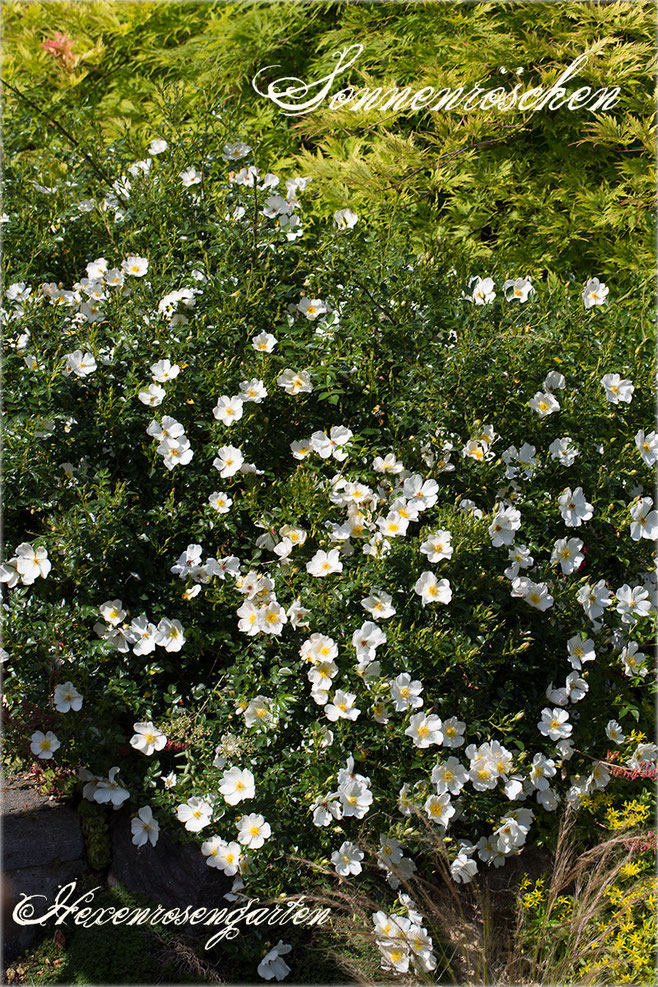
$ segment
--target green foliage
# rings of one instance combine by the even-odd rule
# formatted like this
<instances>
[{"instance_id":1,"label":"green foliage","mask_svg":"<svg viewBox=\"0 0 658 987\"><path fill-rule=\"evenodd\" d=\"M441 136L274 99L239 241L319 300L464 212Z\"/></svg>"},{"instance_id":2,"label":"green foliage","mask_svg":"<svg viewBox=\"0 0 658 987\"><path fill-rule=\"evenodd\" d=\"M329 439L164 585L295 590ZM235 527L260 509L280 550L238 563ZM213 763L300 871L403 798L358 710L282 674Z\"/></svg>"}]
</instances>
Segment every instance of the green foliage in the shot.
<instances>
[{"instance_id":1,"label":"green foliage","mask_svg":"<svg viewBox=\"0 0 658 987\"><path fill-rule=\"evenodd\" d=\"M323 218L345 203L368 212L370 222L385 226L396 216L411 224L417 246L438 235L472 259L487 264L501 252L519 269L531 255L535 270L552 270L581 279L595 274L618 278L652 271L654 196L652 67L654 8L648 1L607 3L308 3L297 0L287 3L9 3L5 10L4 73L9 82L23 88L53 120L75 121L75 136L85 147L95 129L112 138L125 130L142 139L168 118L161 87L180 86L191 104L200 97L235 108L275 169L291 162L315 179L315 207ZM557 111L504 116L492 110L469 113L354 114L322 107L301 118L287 118L253 92L250 81L259 69L276 63L272 78L289 76L311 81L326 75L335 64L333 53L360 42L365 48L343 85L471 87L477 80L487 89L501 82L500 67L523 67L526 85L551 85L574 58L585 52L590 57L574 84L622 88L619 104L606 113ZM16 119L23 133L21 152L42 168L38 151L56 137L13 92L7 92L5 114ZM73 40L71 66L39 47L59 29Z\"/></svg>"},{"instance_id":2,"label":"green foliage","mask_svg":"<svg viewBox=\"0 0 658 987\"><path fill-rule=\"evenodd\" d=\"M620 658L629 637L649 652L656 609L630 627L613 602L597 626L588 620L576 593L600 579L615 594L625 583L654 593L651 542L629 538L630 509L652 490L652 473L634 437L653 423L655 367L647 356L653 321L647 4L15 4L7 9L5 76L28 97L9 95L5 113L5 280L21 297L6 296L4 470L13 496L4 513L8 555L24 542L47 550L51 573L7 587L5 610L7 745L15 763L30 757L33 731L53 730L61 744L50 764L69 778L81 767L103 776L117 766L133 812L148 802L161 826L196 844L216 834L233 841L243 812L262 812L273 834L242 866L250 892L276 894L312 888L315 872L298 869L303 857L324 871L344 838L370 849L374 832L397 837L421 868L428 863L422 820L398 813L402 785L421 814L438 756L406 734L412 710L387 711L391 680L404 671L423 682L423 711L466 721L466 744L501 743L526 783L538 749L557 762L556 789L564 801L608 755L607 720L650 733L655 709L646 663L633 675ZM367 41L354 81L446 85L496 77L500 65L522 65L546 85L584 48L593 54L582 80L623 87L621 106L584 124L578 113L540 114L507 131L491 115L398 117L384 122L321 110L291 124L250 90L251 74L266 63L306 80L328 72L336 47ZM597 660L583 672L589 689L573 710L574 758L537 731L548 685L561 686L567 672L566 641L578 633L595 637ZM554 605L544 612L511 593L508 548L492 546L491 525L501 503L520 509L522 539L535 560L530 577L550 590ZM310 691L302 642L314 632L338 643L336 686L354 693L360 717L331 721ZM464 790L446 840L448 853L495 830L512 803L498 785ZM419 480L437 479L436 498L400 538L382 541L378 531L405 490L374 461L392 453ZM334 790L350 756L375 793L369 815L312 826L311 807ZM130 622L181 621L185 645L142 652L99 621L99 606L119 598ZM360 603L375 589L395 595L377 673L355 666L353 635L368 616ZM308 609L308 627L288 621L280 635L237 625L253 571L273 581L253 590L254 606ZM168 469L149 425L174 415L190 441L192 460ZM297 453L294 444L338 425L351 429L346 458ZM213 411L216 402L255 377L268 391L262 403L247 402L230 428ZM256 801L232 805L217 794L226 766L254 769ZM557 497L581 485L594 516L575 532L563 526ZM199 836L182 828L176 807L205 795L215 800L212 825ZM557 537L582 536L586 567L566 575L550 557ZM108 861L102 813L86 807L84 824L92 867ZM540 417L528 403L556 371L566 378L558 413ZM556 814L541 806L530 783L534 842L552 849L557 839ZM450 605L423 604L414 585L428 568L451 584ZM139 721L153 721L169 742L147 757L129 743ZM167 358L180 369L151 408L145 394L156 362ZM83 275L96 257L125 272L122 285L88 286ZM342 547L341 572L320 580L306 568L316 552ZM172 566L194 544L220 571L174 575ZM250 162L282 178L276 190L236 182L234 172ZM600 384L608 372L633 380L633 401L611 404ZM269 214L266 199L278 190L294 204L302 233ZM430 565L421 547L433 531L450 531L454 553ZM219 477L218 448L235 444L253 468ZM608 304L584 309L582 285L594 274L609 282ZM538 465L511 475L503 451L533 445ZM70 679L84 699L81 711L55 709L54 690ZM505 280L531 275L536 292L524 303L504 298ZM494 278L496 300L479 306L467 297L476 274ZM270 701L274 724L247 723L244 710L259 695ZM390 896L373 861L359 878L384 905ZM579 450L574 464L563 466L548 448L567 435ZM346 204L360 213L354 230L337 230L330 214ZM289 525L307 537L281 559L274 552ZM90 354L97 367L88 377L69 372L74 351ZM38 46L57 29L74 40L56 56ZM256 150L234 166L223 147L242 138ZM307 372L311 388L288 394L282 374ZM224 578L218 561L239 557L243 579ZM273 352L260 352L251 341L262 332L277 337ZM232 734L238 747L220 767L217 750ZM208 503L217 490L234 501L225 514ZM305 977L322 979L313 941ZM303 300L322 299L322 316L303 315ZM583 814L580 839L593 839L597 821ZM293 192L284 182L300 172L315 179ZM127 258L136 254L149 264L133 278ZM168 141L166 154L147 154L153 137ZM183 290L186 303L167 311L169 293ZM180 173L200 168L199 180L186 187Z\"/></svg>"},{"instance_id":3,"label":"green foliage","mask_svg":"<svg viewBox=\"0 0 658 987\"><path fill-rule=\"evenodd\" d=\"M650 544L630 541L628 506L651 480L632 438L652 421L652 367L642 356L650 330L649 284L638 279L624 296L614 289L607 307L584 310L580 284L551 275L528 303L508 302L499 292L510 263L501 257L492 272L500 296L480 307L462 297L470 271L440 244L420 258L408 248L408 228L392 225L384 239L364 222L345 233L303 212L303 237L293 240L261 211L267 192L231 183L221 152L231 124L200 109L198 125L170 148L145 178L135 177L124 203L103 208L104 190L85 160L62 159L76 186L59 182L51 196L28 192L20 156L7 166L8 208L21 222L7 224L8 283L19 278L36 288L14 311L5 362L5 481L19 494L6 510L7 545L26 541L47 546L54 576L9 591L6 642L12 657L6 678L9 709L44 710L63 747L57 761L103 774L119 763L124 784L171 821L176 804L220 782L223 770L212 763L222 736L239 732L242 758L257 764L259 809L279 835L257 855L253 880L270 891L286 890L288 870L274 867L284 843L326 860L341 827L306 828L311 801L332 789L338 768L351 753L380 794L372 822L386 832L402 783L417 782L422 803L432 760L403 734L408 713L383 724L371 718L401 670L425 682L426 706L467 721L469 743L495 738L514 751L516 770L527 771L538 744L537 723L548 683L564 678L566 640L584 625L576 590L601 578L614 590L651 569ZM201 544L205 557L239 556L244 568L275 576L277 598L286 609L298 599L313 614L309 632L246 636L235 628L242 596L233 580L214 579L198 591L170 570L188 544ZM331 548L326 529L345 514L329 497L337 463L312 454L297 462L290 443L342 423L354 433L341 475L378 491L341 578L313 579L304 565L318 548ZM579 710L578 743L592 758L605 756L602 715L651 721L650 692L640 677L623 678L615 615L597 634L597 665ZM309 700L300 643L311 631L338 638L343 686L359 693L361 719L336 723L331 757L319 755L321 709ZM391 451L417 476L440 478L436 505L381 554L372 538L370 555L360 551L377 514L395 495L371 463ZM521 507L524 540L537 561L532 578L549 583L556 607L547 615L510 596L504 550L491 547L488 527L501 496ZM99 317L46 302L35 286L52 279L70 286L101 253L115 267L134 252L148 258L148 275L106 292ZM119 653L96 635L99 605L118 597L131 618L179 618L186 632L183 652ZM165 356L180 367L155 418L172 413L183 425L194 452L192 463L167 470L146 428L155 414L139 400L152 364ZM353 669L351 635L365 618L359 603L373 588L393 589L397 614L387 622L381 679L365 680ZM595 511L585 530L587 570L561 577L548 557L561 528L557 498L567 486L582 486ZM413 586L428 564L419 547L432 531L445 528L453 534L454 556L434 567L452 586L451 607L423 606ZM256 376L269 391L263 404L250 403L230 430L211 414L214 401ZM559 414L541 418L527 406L549 371L561 371L567 380ZM128 746L134 721L154 720L175 744L148 759ZM530 481L506 482L503 446L536 446L540 466ZM309 538L280 569L259 530L275 536L287 524L304 528ZM213 464L219 445L236 444L260 471L220 479ZM464 831L497 823L500 794L484 790L470 800ZM277 729L243 728L242 711L257 694L273 698ZM86 700L81 713L51 713L53 686L70 678ZM610 405L599 382L612 369L634 381L633 403ZM168 323L160 299L180 287L197 291L195 308ZM66 356L76 349L93 352L99 368L87 378L64 374ZM550 442L566 434L580 450L575 467L564 468L548 456ZM291 396L278 383L285 368L309 371L313 392ZM331 312L316 324L297 308L302 295L324 298ZM473 459L461 450L492 427L497 453ZM183 164L203 161L204 181L187 190L178 177ZM215 515L207 499L219 487L235 501L227 515ZM257 353L250 340L260 332L273 332L279 342L272 354ZM122 175L131 159L121 140L107 150ZM241 811L222 807L215 816L228 835ZM553 840L551 816L538 821L538 839ZM632 632L641 647L650 641L650 620ZM11 739L27 752L30 731L16 727ZM96 205L81 218L76 197L92 196ZM164 790L162 777L179 771L177 788ZM473 501L481 515L459 506ZM405 758L388 753L403 744Z\"/></svg>"},{"instance_id":4,"label":"green foliage","mask_svg":"<svg viewBox=\"0 0 658 987\"><path fill-rule=\"evenodd\" d=\"M112 852L107 809L93 802L83 800L78 807L82 832L85 843L85 854L90 867L95 871L101 871L108 867L111 862Z\"/></svg>"}]
</instances>

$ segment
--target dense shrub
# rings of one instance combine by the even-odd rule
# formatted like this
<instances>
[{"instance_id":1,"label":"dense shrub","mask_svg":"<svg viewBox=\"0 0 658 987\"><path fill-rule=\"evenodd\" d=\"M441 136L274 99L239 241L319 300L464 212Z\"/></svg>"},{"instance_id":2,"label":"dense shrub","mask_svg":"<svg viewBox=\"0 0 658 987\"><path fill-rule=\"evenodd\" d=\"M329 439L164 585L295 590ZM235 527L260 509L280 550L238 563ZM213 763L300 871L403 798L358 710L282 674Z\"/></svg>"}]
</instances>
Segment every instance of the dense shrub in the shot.
<instances>
[{"instance_id":1,"label":"dense shrub","mask_svg":"<svg viewBox=\"0 0 658 987\"><path fill-rule=\"evenodd\" d=\"M255 891L290 890L297 855L342 866L363 833L399 838L412 857L382 856L391 882L415 864L414 808L447 827L455 880L471 879L478 839L481 860L500 864L530 839L551 845L558 807L608 784L605 757L616 730L651 721L647 652L654 611L650 466L657 456L652 414L648 287L639 280L623 298L595 283L513 280L535 272L504 268L477 272L455 269L444 255L410 254L402 227L383 240L350 213L329 224L306 220L304 179L275 180L251 170L249 149L216 117L207 119L203 143L163 131L138 165L117 144L108 156L115 189L102 188L83 160L69 171L74 183L26 193L21 170L9 170L6 226L5 483L15 493L6 510L6 618L8 736L18 751L84 770L85 797L137 809L148 802L160 824L181 830L201 798L199 823L186 825L212 854L214 835L249 846L244 813L264 816L250 856L249 881ZM461 782L442 781L438 767L453 755L464 765ZM588 586L604 605L590 607ZM650 744L635 759L652 758Z\"/></svg>"},{"instance_id":2,"label":"dense shrub","mask_svg":"<svg viewBox=\"0 0 658 987\"><path fill-rule=\"evenodd\" d=\"M6 755L13 766L31 761L98 814L127 805L136 842L148 846L166 826L253 895L291 893L338 881L379 909L374 932L386 977L449 977L440 924L395 890L464 884L531 847L555 851L566 806L578 809L573 841L587 853L598 840L601 821L591 808L629 796L628 776L649 781L655 756L650 650L657 601L652 549L658 526L651 484L658 448L653 422L652 162L649 147L648 4L173 4L14 4L6 14L3 242L5 560L0 569L4 605ZM491 116L400 115L384 123L321 110L291 124L251 90L251 75L266 63L307 80L327 72L335 49L368 40L353 82L455 86L522 64L545 85L584 48L593 55L582 81L623 87L618 109L584 123L577 113L540 114L505 132ZM553 916L540 900L539 914L522 931L533 949ZM630 976L638 965L622 951L609 969ZM570 925L555 955L569 958ZM401 945L390 932L389 913L404 933ZM649 788L636 803L649 812ZM583 972L597 973L598 951Z\"/></svg>"}]
</instances>

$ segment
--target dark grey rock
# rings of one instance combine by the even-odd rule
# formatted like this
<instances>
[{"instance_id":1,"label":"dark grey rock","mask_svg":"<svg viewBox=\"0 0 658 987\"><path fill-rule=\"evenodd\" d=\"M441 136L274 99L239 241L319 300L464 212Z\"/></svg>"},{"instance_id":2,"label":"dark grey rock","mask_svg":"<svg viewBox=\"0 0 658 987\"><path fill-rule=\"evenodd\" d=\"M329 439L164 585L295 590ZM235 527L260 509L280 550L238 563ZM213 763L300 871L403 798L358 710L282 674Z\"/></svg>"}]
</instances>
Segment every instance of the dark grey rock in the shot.
<instances>
[{"instance_id":1,"label":"dark grey rock","mask_svg":"<svg viewBox=\"0 0 658 987\"><path fill-rule=\"evenodd\" d=\"M86 870L86 863L82 860L63 862L56 862L40 866L5 872L5 880L12 903L12 908L22 900L23 894L27 896L40 895L45 897L35 899L33 903L35 916L39 915L53 903L59 888L79 878ZM10 910L3 930L5 962L11 962L11 957L17 956L27 948L36 936L44 931L52 932L54 927L50 921L46 926L22 926L15 923L11 917Z\"/></svg>"},{"instance_id":2,"label":"dark grey rock","mask_svg":"<svg viewBox=\"0 0 658 987\"><path fill-rule=\"evenodd\" d=\"M130 892L143 894L159 904L170 907L224 907L228 904L222 897L231 890L233 881L216 868L209 868L197 845L178 843L165 832L161 831L155 847L149 844L138 848L132 842L130 814L120 809L112 818L112 862L108 876L108 884L110 888L120 882Z\"/></svg>"},{"instance_id":3,"label":"dark grey rock","mask_svg":"<svg viewBox=\"0 0 658 987\"><path fill-rule=\"evenodd\" d=\"M36 915L54 901L57 889L85 873L84 845L77 812L52 797L41 795L30 778L22 776L6 780L3 786L3 860L4 894L3 907L8 911L3 917L3 941L5 962L10 962L28 946L40 930L39 926L20 926L13 922L11 913L23 896L42 895L46 897L34 901Z\"/></svg>"},{"instance_id":4,"label":"dark grey rock","mask_svg":"<svg viewBox=\"0 0 658 987\"><path fill-rule=\"evenodd\" d=\"M3 831L3 868L6 873L19 869L78 860L84 856L84 847L78 814L74 810L64 806L54 805L46 805L38 809L29 811L22 815L14 813L4 818Z\"/></svg>"},{"instance_id":5,"label":"dark grey rock","mask_svg":"<svg viewBox=\"0 0 658 987\"><path fill-rule=\"evenodd\" d=\"M34 779L28 775L19 775L3 780L2 789L2 816L20 815L30 811L38 810L45 806L51 806L60 804L56 796L40 794L36 786Z\"/></svg>"},{"instance_id":6,"label":"dark grey rock","mask_svg":"<svg viewBox=\"0 0 658 987\"><path fill-rule=\"evenodd\" d=\"M25 896L42 895L46 897L34 902L36 915L53 902L58 888L88 872L78 812L51 797L40 795L30 777L20 777L7 780L3 786L3 863L4 879L3 926L3 951L5 964L13 962L43 930L38 926L18 926L11 919L11 911ZM107 878L109 888L121 883L129 892L144 895L155 903L168 907L224 907L228 904L223 896L231 890L233 881L217 869L209 868L197 845L181 843L162 830L155 846L136 847L132 842L130 813L126 808L110 813L112 861ZM193 934L198 930L186 926L186 934Z\"/></svg>"}]
</instances>

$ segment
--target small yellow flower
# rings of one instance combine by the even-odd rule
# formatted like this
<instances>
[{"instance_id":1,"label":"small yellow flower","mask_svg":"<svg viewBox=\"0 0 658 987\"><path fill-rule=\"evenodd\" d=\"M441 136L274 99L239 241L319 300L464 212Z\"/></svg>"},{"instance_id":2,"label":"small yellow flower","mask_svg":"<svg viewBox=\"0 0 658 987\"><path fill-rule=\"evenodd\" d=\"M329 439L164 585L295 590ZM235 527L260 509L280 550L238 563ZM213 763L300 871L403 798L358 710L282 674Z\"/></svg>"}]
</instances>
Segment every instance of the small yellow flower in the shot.
<instances>
[{"instance_id":1,"label":"small yellow flower","mask_svg":"<svg viewBox=\"0 0 658 987\"><path fill-rule=\"evenodd\" d=\"M640 873L641 868L638 863L632 862L624 865L620 870L620 876L625 879L631 877L635 876Z\"/></svg>"}]
</instances>

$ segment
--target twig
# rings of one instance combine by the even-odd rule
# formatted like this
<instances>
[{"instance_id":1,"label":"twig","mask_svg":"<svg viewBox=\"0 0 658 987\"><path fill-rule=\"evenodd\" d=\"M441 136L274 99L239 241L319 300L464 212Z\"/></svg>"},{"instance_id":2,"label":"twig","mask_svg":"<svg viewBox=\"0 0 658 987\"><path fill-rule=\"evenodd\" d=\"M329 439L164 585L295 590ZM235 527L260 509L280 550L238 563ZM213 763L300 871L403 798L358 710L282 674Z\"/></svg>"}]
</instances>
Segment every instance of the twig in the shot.
<instances>
[{"instance_id":1,"label":"twig","mask_svg":"<svg viewBox=\"0 0 658 987\"><path fill-rule=\"evenodd\" d=\"M13 85L7 82L4 78L0 77L0 83L5 86L14 93L35 111L48 120L49 124L57 129L76 149L80 151L92 168L108 185L111 188L113 184L113 180L93 159L84 149L72 134L58 121L54 119L36 103ZM127 204L127 200L117 191L117 197L125 204Z\"/></svg>"},{"instance_id":2,"label":"twig","mask_svg":"<svg viewBox=\"0 0 658 987\"><path fill-rule=\"evenodd\" d=\"M358 280L354 278L354 283L363 291L371 301L386 317L392 325L396 325L396 323L384 305L383 305L374 297L366 286Z\"/></svg>"}]
</instances>

